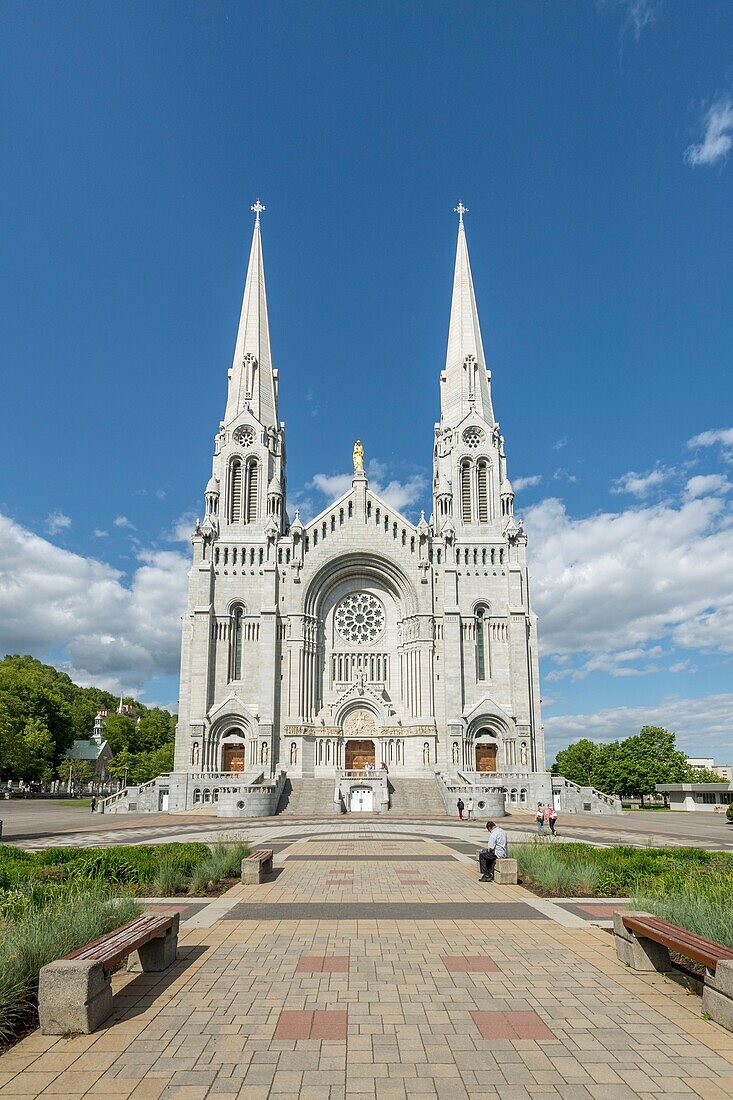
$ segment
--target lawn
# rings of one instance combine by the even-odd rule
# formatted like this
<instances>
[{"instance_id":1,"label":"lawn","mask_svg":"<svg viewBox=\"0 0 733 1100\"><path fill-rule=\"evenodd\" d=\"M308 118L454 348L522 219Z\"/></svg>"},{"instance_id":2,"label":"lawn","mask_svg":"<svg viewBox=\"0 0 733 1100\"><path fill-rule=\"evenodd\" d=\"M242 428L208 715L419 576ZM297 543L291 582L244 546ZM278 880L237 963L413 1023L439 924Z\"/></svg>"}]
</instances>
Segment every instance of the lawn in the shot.
<instances>
[{"instance_id":1,"label":"lawn","mask_svg":"<svg viewBox=\"0 0 733 1100\"><path fill-rule=\"evenodd\" d=\"M536 843L513 845L511 854L517 859L520 878L525 885L546 896L632 897L634 908L652 912L696 933L733 948L733 854L690 848L636 848L621 846L594 848L579 843Z\"/></svg>"}]
</instances>

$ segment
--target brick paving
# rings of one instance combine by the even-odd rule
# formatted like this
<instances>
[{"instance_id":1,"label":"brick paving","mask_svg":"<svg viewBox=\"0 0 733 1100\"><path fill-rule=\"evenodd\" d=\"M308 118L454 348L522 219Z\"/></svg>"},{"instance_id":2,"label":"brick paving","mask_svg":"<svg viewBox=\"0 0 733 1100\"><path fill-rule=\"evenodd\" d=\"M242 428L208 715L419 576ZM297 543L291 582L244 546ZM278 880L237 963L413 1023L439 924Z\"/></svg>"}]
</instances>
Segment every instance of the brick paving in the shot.
<instances>
[{"instance_id":1,"label":"brick paving","mask_svg":"<svg viewBox=\"0 0 733 1100\"><path fill-rule=\"evenodd\" d=\"M473 1099L655 1100L674 1095L715 1100L733 1094L733 1034L702 1018L700 999L661 975L639 975L617 963L612 937L594 925L568 926L562 908L548 903L540 915L523 888L479 884L475 865L460 857L421 861L415 875L412 856L451 854L439 841L414 839L376 844L363 839L333 844L332 860L305 861L289 858L299 854L328 855L330 841L301 839L282 852L280 874L259 886L237 886L230 894L235 907L208 926L184 918L178 962L165 974L115 976L115 1017L91 1036L57 1038L31 1034L0 1058L0 1100L42 1097L131 1100L437 1100ZM393 905L397 919L307 919L314 907ZM454 916L435 918L435 906L447 906ZM257 915L265 908L276 912L264 922ZM404 861L382 859L382 854L401 855Z\"/></svg>"}]
</instances>

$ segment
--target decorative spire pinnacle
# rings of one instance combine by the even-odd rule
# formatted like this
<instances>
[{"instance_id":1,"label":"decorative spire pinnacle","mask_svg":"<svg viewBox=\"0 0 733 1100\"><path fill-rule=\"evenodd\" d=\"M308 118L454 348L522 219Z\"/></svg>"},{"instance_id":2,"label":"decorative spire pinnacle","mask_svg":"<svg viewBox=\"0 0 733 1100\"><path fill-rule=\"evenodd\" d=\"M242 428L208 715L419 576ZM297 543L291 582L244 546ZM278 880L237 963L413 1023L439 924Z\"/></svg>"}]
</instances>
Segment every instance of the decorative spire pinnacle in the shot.
<instances>
[{"instance_id":1,"label":"decorative spire pinnacle","mask_svg":"<svg viewBox=\"0 0 733 1100\"><path fill-rule=\"evenodd\" d=\"M256 212L256 218L255 225L259 227L260 221L260 213L265 211L266 207L260 201L259 197L257 197L254 204L250 207L251 211Z\"/></svg>"},{"instance_id":2,"label":"decorative spire pinnacle","mask_svg":"<svg viewBox=\"0 0 733 1100\"><path fill-rule=\"evenodd\" d=\"M464 214L468 213L469 209L465 207L461 200L459 200L457 207L456 206L453 211L459 215L459 228L463 226L463 218Z\"/></svg>"}]
</instances>

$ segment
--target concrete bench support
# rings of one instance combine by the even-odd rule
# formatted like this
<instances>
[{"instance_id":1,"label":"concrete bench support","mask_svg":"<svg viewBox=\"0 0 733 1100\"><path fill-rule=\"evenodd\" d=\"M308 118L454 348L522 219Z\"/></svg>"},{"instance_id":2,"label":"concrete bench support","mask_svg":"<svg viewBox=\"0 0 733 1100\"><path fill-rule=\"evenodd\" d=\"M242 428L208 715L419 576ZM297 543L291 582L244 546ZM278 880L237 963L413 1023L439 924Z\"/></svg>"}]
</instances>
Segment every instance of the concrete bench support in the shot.
<instances>
[{"instance_id":1,"label":"concrete bench support","mask_svg":"<svg viewBox=\"0 0 733 1100\"><path fill-rule=\"evenodd\" d=\"M615 911L614 916L614 929L616 950L619 960L633 969L642 972L668 972L673 968L668 949L653 940L637 936L623 925L623 917L640 917L648 914Z\"/></svg>"},{"instance_id":2,"label":"concrete bench support","mask_svg":"<svg viewBox=\"0 0 733 1100\"><path fill-rule=\"evenodd\" d=\"M128 956L127 971L136 972L152 973L164 971L176 961L177 955L177 944L180 918L180 914L176 913L173 923L163 935L151 940Z\"/></svg>"},{"instance_id":3,"label":"concrete bench support","mask_svg":"<svg viewBox=\"0 0 733 1100\"><path fill-rule=\"evenodd\" d=\"M708 971L705 978L702 1003L703 1012L708 1013L713 1021L733 1032L733 961L722 960L717 963L714 974Z\"/></svg>"},{"instance_id":4,"label":"concrete bench support","mask_svg":"<svg viewBox=\"0 0 733 1100\"><path fill-rule=\"evenodd\" d=\"M497 884L506 885L517 885L517 860L509 858L501 858L496 860L494 871L494 880Z\"/></svg>"},{"instance_id":5,"label":"concrete bench support","mask_svg":"<svg viewBox=\"0 0 733 1100\"><path fill-rule=\"evenodd\" d=\"M39 1014L41 1030L44 1035L62 1035L70 1033L93 1033L113 1012L111 983L109 976L100 962L91 960L73 960L61 959L42 967L39 977Z\"/></svg>"},{"instance_id":6,"label":"concrete bench support","mask_svg":"<svg viewBox=\"0 0 733 1100\"><path fill-rule=\"evenodd\" d=\"M259 884L263 881L263 877L272 873L273 867L273 850L260 850L243 859L241 865L241 881L246 884Z\"/></svg>"}]
</instances>

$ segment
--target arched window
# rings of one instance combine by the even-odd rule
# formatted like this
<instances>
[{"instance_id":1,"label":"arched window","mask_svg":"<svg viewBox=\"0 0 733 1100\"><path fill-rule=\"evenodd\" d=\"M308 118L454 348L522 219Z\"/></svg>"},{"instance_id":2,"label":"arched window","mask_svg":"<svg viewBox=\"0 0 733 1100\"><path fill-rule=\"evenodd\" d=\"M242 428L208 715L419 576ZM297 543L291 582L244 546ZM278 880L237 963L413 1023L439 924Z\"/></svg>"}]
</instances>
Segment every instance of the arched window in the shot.
<instances>
[{"instance_id":1,"label":"arched window","mask_svg":"<svg viewBox=\"0 0 733 1100\"><path fill-rule=\"evenodd\" d=\"M472 519L471 496L471 464L467 461L461 462L460 479L460 487L462 518L464 523L471 523Z\"/></svg>"},{"instance_id":2,"label":"arched window","mask_svg":"<svg viewBox=\"0 0 733 1100\"><path fill-rule=\"evenodd\" d=\"M238 680L242 679L242 666L244 623L244 612L242 606L237 606L232 609L231 616L230 641L230 680Z\"/></svg>"},{"instance_id":3,"label":"arched window","mask_svg":"<svg viewBox=\"0 0 733 1100\"><path fill-rule=\"evenodd\" d=\"M239 458L234 458L231 462L229 468L229 492L228 496L229 504L229 523L242 523L242 492L243 472L242 463Z\"/></svg>"},{"instance_id":4,"label":"arched window","mask_svg":"<svg viewBox=\"0 0 733 1100\"><path fill-rule=\"evenodd\" d=\"M485 621L485 608L480 607L476 609L475 638L476 676L477 681L484 681L487 677L486 644Z\"/></svg>"},{"instance_id":5,"label":"arched window","mask_svg":"<svg viewBox=\"0 0 733 1100\"><path fill-rule=\"evenodd\" d=\"M477 506L478 522L482 524L488 523L489 519L489 470L488 463L484 460L480 460L477 465L477 491L478 497Z\"/></svg>"},{"instance_id":6,"label":"arched window","mask_svg":"<svg viewBox=\"0 0 733 1100\"><path fill-rule=\"evenodd\" d=\"M254 459L247 462L247 483L246 506L246 522L249 524L255 522L258 517L259 470L259 463Z\"/></svg>"},{"instance_id":7,"label":"arched window","mask_svg":"<svg viewBox=\"0 0 733 1100\"><path fill-rule=\"evenodd\" d=\"M193 793L193 801L195 805L201 803L201 789L195 789Z\"/></svg>"}]
</instances>

